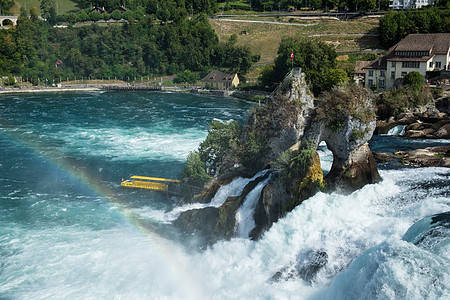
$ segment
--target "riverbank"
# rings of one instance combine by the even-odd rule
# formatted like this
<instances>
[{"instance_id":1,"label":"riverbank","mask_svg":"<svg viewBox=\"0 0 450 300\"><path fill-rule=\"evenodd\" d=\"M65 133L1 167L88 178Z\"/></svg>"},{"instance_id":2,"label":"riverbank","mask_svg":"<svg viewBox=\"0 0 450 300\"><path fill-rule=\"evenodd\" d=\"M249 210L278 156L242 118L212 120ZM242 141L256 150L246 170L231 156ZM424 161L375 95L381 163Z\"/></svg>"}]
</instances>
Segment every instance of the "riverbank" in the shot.
<instances>
[{"instance_id":1,"label":"riverbank","mask_svg":"<svg viewBox=\"0 0 450 300\"><path fill-rule=\"evenodd\" d=\"M69 92L92 91L100 91L102 90L101 86L97 86L87 85L86 86L74 87L63 86L57 87L41 87L19 88L4 88L0 90L0 94L23 93L30 93L53 92Z\"/></svg>"},{"instance_id":2,"label":"riverbank","mask_svg":"<svg viewBox=\"0 0 450 300\"><path fill-rule=\"evenodd\" d=\"M39 86L14 88L4 88L0 89L0 94L23 93L69 92L81 92L104 91L112 90L115 91L132 91L147 90L157 91L183 93L188 93L232 97L248 101L258 102L264 100L268 93L264 92L254 92L231 90L207 90L199 87L185 86L162 86L154 89L154 86L140 85L94 84L77 84L75 85L65 85L46 87Z\"/></svg>"}]
</instances>

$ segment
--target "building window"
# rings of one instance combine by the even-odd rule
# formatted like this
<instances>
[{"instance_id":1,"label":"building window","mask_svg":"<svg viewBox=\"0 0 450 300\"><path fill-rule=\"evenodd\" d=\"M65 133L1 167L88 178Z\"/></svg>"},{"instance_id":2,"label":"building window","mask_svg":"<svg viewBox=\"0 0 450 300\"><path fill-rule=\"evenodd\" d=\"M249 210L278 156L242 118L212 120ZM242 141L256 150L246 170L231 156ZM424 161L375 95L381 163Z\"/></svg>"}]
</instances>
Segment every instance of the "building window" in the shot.
<instances>
[{"instance_id":1,"label":"building window","mask_svg":"<svg viewBox=\"0 0 450 300\"><path fill-rule=\"evenodd\" d=\"M380 71L380 77L385 77L385 71Z\"/></svg>"},{"instance_id":2,"label":"building window","mask_svg":"<svg viewBox=\"0 0 450 300\"><path fill-rule=\"evenodd\" d=\"M401 72L401 76L403 77L407 75L407 72Z\"/></svg>"},{"instance_id":3,"label":"building window","mask_svg":"<svg viewBox=\"0 0 450 300\"><path fill-rule=\"evenodd\" d=\"M404 62L406 61L402 62L402 67L405 68L419 68L420 62L410 61L408 61Z\"/></svg>"},{"instance_id":4,"label":"building window","mask_svg":"<svg viewBox=\"0 0 450 300\"><path fill-rule=\"evenodd\" d=\"M379 86L380 88L384 88L385 86L385 80L380 80L379 82Z\"/></svg>"},{"instance_id":5,"label":"building window","mask_svg":"<svg viewBox=\"0 0 450 300\"><path fill-rule=\"evenodd\" d=\"M396 64L395 66L395 62L392 62L391 65L392 68L395 68Z\"/></svg>"},{"instance_id":6,"label":"building window","mask_svg":"<svg viewBox=\"0 0 450 300\"><path fill-rule=\"evenodd\" d=\"M436 62L435 65L436 68L441 68L441 62Z\"/></svg>"},{"instance_id":7,"label":"building window","mask_svg":"<svg viewBox=\"0 0 450 300\"><path fill-rule=\"evenodd\" d=\"M431 62L433 61L429 62L429 67L432 68L433 66L433 62Z\"/></svg>"},{"instance_id":8,"label":"building window","mask_svg":"<svg viewBox=\"0 0 450 300\"><path fill-rule=\"evenodd\" d=\"M391 79L395 79L395 72L393 71L391 71Z\"/></svg>"},{"instance_id":9,"label":"building window","mask_svg":"<svg viewBox=\"0 0 450 300\"><path fill-rule=\"evenodd\" d=\"M369 70L369 72L368 76L371 76L372 78L373 74L373 70Z\"/></svg>"},{"instance_id":10,"label":"building window","mask_svg":"<svg viewBox=\"0 0 450 300\"><path fill-rule=\"evenodd\" d=\"M372 86L373 85L373 81L374 80L370 79L368 81L369 86Z\"/></svg>"},{"instance_id":11,"label":"building window","mask_svg":"<svg viewBox=\"0 0 450 300\"><path fill-rule=\"evenodd\" d=\"M395 51L395 55L397 56L410 57L414 57L427 56L429 55L429 51Z\"/></svg>"}]
</instances>

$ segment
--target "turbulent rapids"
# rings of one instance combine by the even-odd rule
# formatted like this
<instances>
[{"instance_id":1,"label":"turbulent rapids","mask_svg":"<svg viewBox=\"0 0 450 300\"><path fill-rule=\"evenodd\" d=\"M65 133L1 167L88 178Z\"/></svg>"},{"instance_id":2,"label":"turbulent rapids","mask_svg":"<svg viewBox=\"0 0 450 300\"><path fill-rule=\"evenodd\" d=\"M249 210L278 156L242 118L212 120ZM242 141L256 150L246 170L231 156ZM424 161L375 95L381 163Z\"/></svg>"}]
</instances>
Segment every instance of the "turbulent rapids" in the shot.
<instances>
[{"instance_id":1,"label":"turbulent rapids","mask_svg":"<svg viewBox=\"0 0 450 300\"><path fill-rule=\"evenodd\" d=\"M11 299L314 299L450 299L450 233L448 213L450 209L450 170L446 168L416 168L399 166L395 162L378 165L382 182L367 185L348 195L318 192L276 222L256 242L247 238L255 225L251 216L262 189L272 179L268 172L235 179L222 187L211 202L174 206L174 200L155 192L120 188L120 178L139 173L168 178L179 178L185 157L206 137L209 122L214 119L244 121L252 104L227 99L202 96L138 92L132 93L99 93L23 95L1 96L0 109L0 299ZM202 250L196 248L195 236L184 236L171 224L181 213L202 207L208 209L222 206L227 197L240 195L247 184L257 178L261 179L247 195L235 215L234 238L216 243ZM397 136L380 136L370 143L371 149L402 149L411 147L411 141L403 145ZM331 169L333 154L321 143L318 154L325 174ZM415 141L413 146L430 145L431 141ZM437 144L449 144L445 142L432 141Z\"/></svg>"}]
</instances>

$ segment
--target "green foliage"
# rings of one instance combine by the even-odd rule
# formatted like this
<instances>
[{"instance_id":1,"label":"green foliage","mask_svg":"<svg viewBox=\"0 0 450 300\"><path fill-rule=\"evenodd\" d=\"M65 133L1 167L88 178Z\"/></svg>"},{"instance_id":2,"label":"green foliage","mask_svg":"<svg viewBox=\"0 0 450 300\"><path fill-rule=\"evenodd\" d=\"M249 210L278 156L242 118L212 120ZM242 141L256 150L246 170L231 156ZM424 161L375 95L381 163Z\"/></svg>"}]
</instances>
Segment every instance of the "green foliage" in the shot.
<instances>
[{"instance_id":1,"label":"green foliage","mask_svg":"<svg viewBox=\"0 0 450 300\"><path fill-rule=\"evenodd\" d=\"M8 75L8 78L3 80L3 84L6 86L12 86L16 84L16 78L15 80L14 76L10 75L9 77Z\"/></svg>"},{"instance_id":2,"label":"green foliage","mask_svg":"<svg viewBox=\"0 0 450 300\"><path fill-rule=\"evenodd\" d=\"M336 68L336 59L337 55L334 49L322 42L301 37L296 38L287 38L282 40L278 50L278 56L275 60L275 65L270 75L268 72L263 75L262 79L263 85L272 86L277 84L283 80L284 76L288 73L292 66L302 68L302 72L304 72L307 80L312 84L312 89L314 94L317 95L324 89L324 79L329 70ZM292 50L294 53L294 58L292 63L290 57Z\"/></svg>"},{"instance_id":3,"label":"green foliage","mask_svg":"<svg viewBox=\"0 0 450 300\"><path fill-rule=\"evenodd\" d=\"M307 171L310 167L313 160L313 155L315 151L316 150L301 150L298 155L292 158L290 162L289 169L288 178L294 179L295 178L303 178L306 174Z\"/></svg>"},{"instance_id":4,"label":"green foliage","mask_svg":"<svg viewBox=\"0 0 450 300\"><path fill-rule=\"evenodd\" d=\"M292 152L289 148L288 150L282 152L277 159L272 165L273 168L278 169L283 169L288 167L290 163L292 156Z\"/></svg>"},{"instance_id":5,"label":"green foliage","mask_svg":"<svg viewBox=\"0 0 450 300\"><path fill-rule=\"evenodd\" d=\"M14 1L10 0L0 0L0 8L3 14L5 13L3 12L7 12L14 4Z\"/></svg>"},{"instance_id":6,"label":"green foliage","mask_svg":"<svg viewBox=\"0 0 450 300\"><path fill-rule=\"evenodd\" d=\"M193 151L195 152L190 152L187 158L184 168L182 172L182 179L186 184L199 187L203 187L206 183L210 181L210 178L206 172L206 167L205 163L201 160L198 151Z\"/></svg>"},{"instance_id":7,"label":"green foliage","mask_svg":"<svg viewBox=\"0 0 450 300\"><path fill-rule=\"evenodd\" d=\"M437 99L443 96L443 92L444 92L442 88L430 88L430 91L433 97L433 99Z\"/></svg>"},{"instance_id":8,"label":"green foliage","mask_svg":"<svg viewBox=\"0 0 450 300\"><path fill-rule=\"evenodd\" d=\"M376 0L348 0L347 3L347 5L350 11L374 11L378 3L378 1Z\"/></svg>"},{"instance_id":9,"label":"green foliage","mask_svg":"<svg viewBox=\"0 0 450 300\"><path fill-rule=\"evenodd\" d=\"M381 44L388 47L392 46L410 33L441 33L450 32L450 9L445 9L441 10L437 8L425 8L427 9L415 10L399 11L390 11L380 20L379 33L379 39Z\"/></svg>"},{"instance_id":10,"label":"green foliage","mask_svg":"<svg viewBox=\"0 0 450 300\"><path fill-rule=\"evenodd\" d=\"M56 4L54 0L41 0L40 8L41 10L41 15L49 24L54 25L56 24L56 14L57 16L56 8Z\"/></svg>"},{"instance_id":11,"label":"green foliage","mask_svg":"<svg viewBox=\"0 0 450 300\"><path fill-rule=\"evenodd\" d=\"M182 72L178 73L176 78L174 80L175 83L187 83L194 84L201 79L198 73L191 72L190 70L184 70L184 72Z\"/></svg>"},{"instance_id":12,"label":"green foliage","mask_svg":"<svg viewBox=\"0 0 450 300\"><path fill-rule=\"evenodd\" d=\"M239 142L239 138L242 128L236 121L225 123L213 120L211 124L209 129L207 138L200 144L199 149L200 156L201 160L210 165L220 166L226 154L236 150Z\"/></svg>"},{"instance_id":13,"label":"green foliage","mask_svg":"<svg viewBox=\"0 0 450 300\"><path fill-rule=\"evenodd\" d=\"M409 88L417 90L419 90L423 89L424 85L424 78L420 73L416 71L411 71L413 72L410 72L405 76L403 80L403 84Z\"/></svg>"},{"instance_id":14,"label":"green foliage","mask_svg":"<svg viewBox=\"0 0 450 300\"><path fill-rule=\"evenodd\" d=\"M354 140L361 139L359 138L365 137L363 136L367 133L366 132L365 130L358 129L354 128L356 129L353 129L352 134L353 135L351 135Z\"/></svg>"},{"instance_id":15,"label":"green foliage","mask_svg":"<svg viewBox=\"0 0 450 300\"><path fill-rule=\"evenodd\" d=\"M432 95L428 89L412 89L405 86L401 87L388 92L385 92L379 95L376 100L377 110L378 117L383 120L388 119L393 116L397 116L397 115L406 111L428 103L433 100Z\"/></svg>"},{"instance_id":16,"label":"green foliage","mask_svg":"<svg viewBox=\"0 0 450 300\"><path fill-rule=\"evenodd\" d=\"M333 131L338 131L344 128L346 119L350 116L356 118L365 123L367 123L375 119L375 114L370 100L366 100L370 97L366 89L353 85L339 87L339 89L328 92L324 92L319 99L319 104L317 110L317 119L322 120L328 120L327 126Z\"/></svg>"},{"instance_id":17,"label":"green foliage","mask_svg":"<svg viewBox=\"0 0 450 300\"><path fill-rule=\"evenodd\" d=\"M199 74L214 68L225 67L239 72L242 77L250 68L252 56L247 48L238 47L231 43L219 43L217 36L204 15L194 18L156 25L152 16L146 16L139 20L129 22L123 25L100 26L96 24L89 26L62 28L55 28L38 18L35 9L30 9L30 18L24 15L19 17L17 27L0 31L0 75L11 74L35 79L66 78L72 79L109 77L130 81L136 77L160 75L183 74L183 80L194 82ZM84 9L78 16L78 22L90 18ZM116 9L111 15L121 19L122 14ZM59 68L55 68L55 63L59 59L64 64ZM91 13L91 18L97 19L102 16L97 13ZM70 15L73 23L75 15Z\"/></svg>"},{"instance_id":18,"label":"green foliage","mask_svg":"<svg viewBox=\"0 0 450 300\"><path fill-rule=\"evenodd\" d=\"M268 146L266 140L259 136L255 128L250 128L247 134L247 139L241 150L240 156L243 165L247 168L253 170L259 170L263 167L262 162L260 158L265 156L268 150Z\"/></svg>"},{"instance_id":19,"label":"green foliage","mask_svg":"<svg viewBox=\"0 0 450 300\"><path fill-rule=\"evenodd\" d=\"M349 82L349 79L346 72L344 70L340 69L330 69L328 73L326 75L324 79L323 89L326 90L330 90L334 87L338 85L345 84Z\"/></svg>"}]
</instances>

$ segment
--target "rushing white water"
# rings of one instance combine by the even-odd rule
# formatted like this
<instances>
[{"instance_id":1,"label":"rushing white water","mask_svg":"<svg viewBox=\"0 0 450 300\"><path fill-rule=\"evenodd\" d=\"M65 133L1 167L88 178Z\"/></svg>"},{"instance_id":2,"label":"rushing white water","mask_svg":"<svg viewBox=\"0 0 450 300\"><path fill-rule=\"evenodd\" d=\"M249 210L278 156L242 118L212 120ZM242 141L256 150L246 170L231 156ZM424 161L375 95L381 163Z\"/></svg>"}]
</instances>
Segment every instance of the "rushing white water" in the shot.
<instances>
[{"instance_id":1,"label":"rushing white water","mask_svg":"<svg viewBox=\"0 0 450 300\"><path fill-rule=\"evenodd\" d=\"M319 145L317 152L318 152L321 164L322 172L323 170L324 175L328 174L331 169L333 162L333 155L331 151L328 148L325 142L323 140Z\"/></svg>"},{"instance_id":2,"label":"rushing white water","mask_svg":"<svg viewBox=\"0 0 450 300\"><path fill-rule=\"evenodd\" d=\"M236 214L236 218L237 232L238 236L242 238L248 238L251 231L256 225L253 216L256 205L260 197L262 190L271 179L271 175L269 177L258 183L256 187L252 191L248 193L242 205L239 209Z\"/></svg>"},{"instance_id":3,"label":"rushing white water","mask_svg":"<svg viewBox=\"0 0 450 300\"><path fill-rule=\"evenodd\" d=\"M392 128L388 131L387 135L392 136L403 136L405 133L406 125L398 125Z\"/></svg>"},{"instance_id":4,"label":"rushing white water","mask_svg":"<svg viewBox=\"0 0 450 300\"><path fill-rule=\"evenodd\" d=\"M378 298L387 299L408 298L412 299L423 298L445 299L450 289L448 252L432 252L402 240L402 236L415 221L429 215L450 210L449 188L449 170L445 168L423 168L381 171L383 182L367 186L349 195L319 193L305 201L277 223L256 242L241 238L220 242L203 252L189 255L191 259L189 267L194 269L205 298L224 299L309 299L345 299ZM285 269L292 270L301 263L302 255L311 251L321 251L327 254L327 261L310 282L303 281L295 272L279 281L271 280L274 274Z\"/></svg>"},{"instance_id":5,"label":"rushing white water","mask_svg":"<svg viewBox=\"0 0 450 300\"><path fill-rule=\"evenodd\" d=\"M176 207L169 212L165 213L151 209L149 211L135 210L135 212L141 215L145 215L161 222L169 223L177 219L179 215L183 212L196 209L200 209L208 207L221 207L228 197L233 196L239 196L242 192L245 187L249 182L254 180L266 174L269 170L262 170L250 178L246 178L240 177L233 179L229 184L222 186L218 189L216 193L209 203L191 203Z\"/></svg>"},{"instance_id":6,"label":"rushing white water","mask_svg":"<svg viewBox=\"0 0 450 300\"><path fill-rule=\"evenodd\" d=\"M84 155L105 156L117 160L122 160L126 159L130 160L155 159L170 159L185 160L189 153L193 149L197 149L198 145L206 138L206 134L204 130L194 129L188 128L182 131L174 131L171 127L169 123L163 123L150 129L138 127L126 129L120 128L104 128L86 129L82 131L75 127L67 128L63 134L59 133L53 138L62 140L65 149L74 149ZM84 151L90 151L86 154Z\"/></svg>"},{"instance_id":7,"label":"rushing white water","mask_svg":"<svg viewBox=\"0 0 450 300\"><path fill-rule=\"evenodd\" d=\"M450 298L449 232L446 226L422 239L424 232L430 228L429 216L450 210L450 168L409 168L380 170L383 181L363 188L349 195L319 193L305 201L277 222L257 241L239 237L217 243L203 251L194 251L173 233L169 220L176 214L169 199L156 193L120 188L120 178L125 174L175 176L182 168L182 160L198 140L213 118L242 120L249 106L229 99L217 100L186 95L169 96L161 93L105 93L88 95L50 95L2 96L0 134L0 299L446 299ZM207 205L221 206L228 195L239 195L250 178L241 178L221 188L216 198ZM169 131L165 138L179 143L162 151L156 144L163 142L154 127ZM398 137L379 137L371 146L382 146L386 141L398 143ZM408 146L420 147L424 144L446 142L407 140ZM331 161L330 156L324 155L320 160ZM125 143L129 134L130 144ZM141 131L143 140L137 136Z\"/></svg>"}]
</instances>

